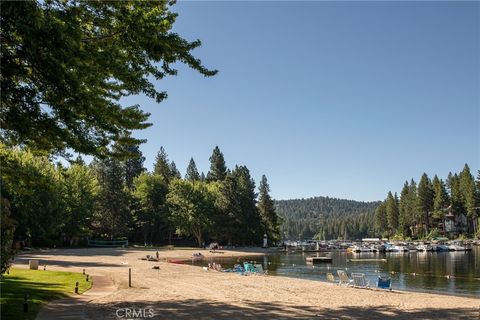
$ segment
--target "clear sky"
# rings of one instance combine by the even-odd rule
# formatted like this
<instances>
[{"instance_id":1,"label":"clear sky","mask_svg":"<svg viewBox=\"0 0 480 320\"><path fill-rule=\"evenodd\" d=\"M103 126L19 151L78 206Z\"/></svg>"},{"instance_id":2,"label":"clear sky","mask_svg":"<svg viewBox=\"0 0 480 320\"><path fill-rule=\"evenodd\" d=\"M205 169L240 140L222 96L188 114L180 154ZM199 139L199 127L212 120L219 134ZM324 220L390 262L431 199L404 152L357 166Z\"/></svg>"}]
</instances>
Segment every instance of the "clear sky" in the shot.
<instances>
[{"instance_id":1,"label":"clear sky","mask_svg":"<svg viewBox=\"0 0 480 320\"><path fill-rule=\"evenodd\" d=\"M258 182L262 174L267 174L274 198L281 199L317 196L321 195L367 201L384 199L388 190L400 191L404 181L413 177L417 181L423 172L446 177L449 171L460 171L466 162L476 172L480 167L480 2L474 2L335 2L179 2L174 9L180 13L174 30L189 40L202 39L203 46L193 52L208 67L220 70L215 78L205 78L185 67L180 67L178 76L158 82L157 87L168 92L169 98L160 105L144 97L129 97L126 102L139 104L151 114L152 127L134 135L149 141L141 147L146 159L145 165L151 170L156 153L162 145L183 174L192 155L200 170L207 172L209 165L208 159L216 144L223 151L228 167L244 163Z\"/></svg>"}]
</instances>

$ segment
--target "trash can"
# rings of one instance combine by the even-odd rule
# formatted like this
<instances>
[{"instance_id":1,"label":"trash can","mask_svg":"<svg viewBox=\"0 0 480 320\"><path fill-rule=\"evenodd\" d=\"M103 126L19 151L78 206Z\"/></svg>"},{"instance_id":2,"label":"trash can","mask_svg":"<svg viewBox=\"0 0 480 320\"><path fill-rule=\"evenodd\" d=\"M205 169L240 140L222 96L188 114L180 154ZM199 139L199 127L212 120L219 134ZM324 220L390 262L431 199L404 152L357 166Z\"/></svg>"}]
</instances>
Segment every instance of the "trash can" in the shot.
<instances>
[{"instance_id":1,"label":"trash can","mask_svg":"<svg viewBox=\"0 0 480 320\"><path fill-rule=\"evenodd\" d=\"M31 260L29 260L29 269L36 270L38 270L39 262L39 260L35 259Z\"/></svg>"}]
</instances>

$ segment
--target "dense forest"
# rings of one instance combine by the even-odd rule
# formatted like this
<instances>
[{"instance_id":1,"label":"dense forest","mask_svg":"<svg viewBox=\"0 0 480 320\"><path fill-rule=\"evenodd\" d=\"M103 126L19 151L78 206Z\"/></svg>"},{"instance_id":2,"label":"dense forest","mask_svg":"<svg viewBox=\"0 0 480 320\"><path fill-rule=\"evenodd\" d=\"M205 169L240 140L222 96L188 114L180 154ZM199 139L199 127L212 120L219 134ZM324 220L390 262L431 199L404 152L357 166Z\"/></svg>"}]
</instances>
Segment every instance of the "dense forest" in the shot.
<instances>
[{"instance_id":1,"label":"dense forest","mask_svg":"<svg viewBox=\"0 0 480 320\"><path fill-rule=\"evenodd\" d=\"M441 235L452 237L463 236L469 237L480 236L479 222L480 210L480 171L478 171L476 180L470 171L470 167L466 163L462 171L454 174L450 172L444 180L435 175L431 180L425 172L418 183L413 180L405 182L400 194L388 192L386 199L375 210L375 228L385 236L401 238L429 238Z\"/></svg>"},{"instance_id":2,"label":"dense forest","mask_svg":"<svg viewBox=\"0 0 480 320\"><path fill-rule=\"evenodd\" d=\"M80 158L68 166L51 163L47 158L35 156L28 151L2 147L0 154L2 165L2 210L12 223L14 239L29 245L56 245L67 246L85 243L85 239L127 239L139 243L166 243L174 235L194 239L197 245L214 240L222 243L236 245L259 245L266 233L272 243L279 241L280 221L277 217L266 176L262 177L257 195L255 184L247 167L237 166L230 170L226 167L223 155L218 146L213 150L210 169L206 176L197 170L195 160L191 159L183 179L174 162L169 160L163 147L158 153L153 172L147 172L143 166L144 159L137 147L131 151L134 156L123 159L110 158L100 159L96 158L87 166Z\"/></svg>"},{"instance_id":3,"label":"dense forest","mask_svg":"<svg viewBox=\"0 0 480 320\"><path fill-rule=\"evenodd\" d=\"M363 202L325 197L316 197L312 198L304 199L280 200L275 202L277 213L281 216L284 221L282 228L282 234L285 238L292 239L307 239L311 238L324 239L356 239L374 235L374 211L380 202Z\"/></svg>"}]
</instances>

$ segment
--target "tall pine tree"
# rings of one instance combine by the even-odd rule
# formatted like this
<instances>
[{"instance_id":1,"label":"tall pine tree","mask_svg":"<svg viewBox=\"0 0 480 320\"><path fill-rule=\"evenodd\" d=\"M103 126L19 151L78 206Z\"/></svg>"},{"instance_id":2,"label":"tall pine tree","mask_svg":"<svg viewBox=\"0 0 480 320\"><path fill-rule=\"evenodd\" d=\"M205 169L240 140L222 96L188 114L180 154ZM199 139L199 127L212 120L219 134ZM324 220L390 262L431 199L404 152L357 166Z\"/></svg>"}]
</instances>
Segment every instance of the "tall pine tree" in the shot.
<instances>
[{"instance_id":1,"label":"tall pine tree","mask_svg":"<svg viewBox=\"0 0 480 320\"><path fill-rule=\"evenodd\" d=\"M430 220L430 215L433 208L433 190L431 182L426 173L424 173L421 178L418 186L417 195L417 207L418 211L422 213L423 217L423 222L424 226L425 234L429 234Z\"/></svg>"},{"instance_id":2,"label":"tall pine tree","mask_svg":"<svg viewBox=\"0 0 480 320\"><path fill-rule=\"evenodd\" d=\"M194 157L192 157L186 170L185 179L191 181L199 181L201 178L198 172L198 170L195 162L193 158Z\"/></svg>"},{"instance_id":3,"label":"tall pine tree","mask_svg":"<svg viewBox=\"0 0 480 320\"><path fill-rule=\"evenodd\" d=\"M385 209L386 211L387 223L389 231L389 232L392 236L395 233L398 226L398 202L396 193L394 198L390 190L387 197Z\"/></svg>"},{"instance_id":4,"label":"tall pine tree","mask_svg":"<svg viewBox=\"0 0 480 320\"><path fill-rule=\"evenodd\" d=\"M221 181L225 180L227 174L227 170L223 154L220 150L218 146L216 146L213 151L212 155L210 158L210 164L211 162L209 173L208 171L206 180L210 182L213 181Z\"/></svg>"},{"instance_id":5,"label":"tall pine tree","mask_svg":"<svg viewBox=\"0 0 480 320\"><path fill-rule=\"evenodd\" d=\"M122 164L118 159L110 158L100 160L95 160L92 164L93 169L95 170L100 189L98 197L98 207L95 213L94 226L98 234L101 236L107 235L110 239L127 236L132 220L129 204L130 204L130 195L126 192L125 183L125 172Z\"/></svg>"},{"instance_id":6,"label":"tall pine tree","mask_svg":"<svg viewBox=\"0 0 480 320\"><path fill-rule=\"evenodd\" d=\"M170 179L181 179L181 175L179 171L176 166L175 162L173 160L170 164Z\"/></svg>"},{"instance_id":7,"label":"tall pine tree","mask_svg":"<svg viewBox=\"0 0 480 320\"><path fill-rule=\"evenodd\" d=\"M125 145L118 143L113 147L115 153L118 154L118 159L122 162L125 173L125 183L128 189L131 190L133 189L133 182L135 178L145 171L144 164L145 158L142 153L138 145L133 145L129 144Z\"/></svg>"},{"instance_id":8,"label":"tall pine tree","mask_svg":"<svg viewBox=\"0 0 480 320\"><path fill-rule=\"evenodd\" d=\"M446 188L445 183L435 175L432 181L432 185L434 194L433 209L433 213L432 217L438 222L443 222L443 219L447 211L447 207L448 207L450 202L448 194Z\"/></svg>"},{"instance_id":9,"label":"tall pine tree","mask_svg":"<svg viewBox=\"0 0 480 320\"><path fill-rule=\"evenodd\" d=\"M404 185L400 194L399 207L398 232L399 231L402 235L406 236L408 232L409 222L408 202L409 198L409 186L408 181L405 181Z\"/></svg>"},{"instance_id":10,"label":"tall pine tree","mask_svg":"<svg viewBox=\"0 0 480 320\"><path fill-rule=\"evenodd\" d=\"M162 177L167 184L170 180L171 174L170 162L169 164L168 156L163 146L162 146L156 156L156 157L154 165L153 173Z\"/></svg>"},{"instance_id":11,"label":"tall pine tree","mask_svg":"<svg viewBox=\"0 0 480 320\"><path fill-rule=\"evenodd\" d=\"M386 206L386 202L384 201L376 208L375 213L375 228L377 233L381 235L385 234L383 233L387 230L388 224L387 226Z\"/></svg>"},{"instance_id":12,"label":"tall pine tree","mask_svg":"<svg viewBox=\"0 0 480 320\"><path fill-rule=\"evenodd\" d=\"M270 188L266 176L262 174L262 179L259 186L259 196L258 205L257 205L260 217L261 217L265 232L267 235L270 243L276 244L280 239L280 220L276 213L275 209L274 202L270 196Z\"/></svg>"},{"instance_id":13,"label":"tall pine tree","mask_svg":"<svg viewBox=\"0 0 480 320\"><path fill-rule=\"evenodd\" d=\"M462 196L463 207L467 216L469 220L468 227L469 229L473 229L474 218L476 203L476 198L475 183L473 175L470 172L469 166L466 163L462 171L459 175L459 182L460 192Z\"/></svg>"}]
</instances>

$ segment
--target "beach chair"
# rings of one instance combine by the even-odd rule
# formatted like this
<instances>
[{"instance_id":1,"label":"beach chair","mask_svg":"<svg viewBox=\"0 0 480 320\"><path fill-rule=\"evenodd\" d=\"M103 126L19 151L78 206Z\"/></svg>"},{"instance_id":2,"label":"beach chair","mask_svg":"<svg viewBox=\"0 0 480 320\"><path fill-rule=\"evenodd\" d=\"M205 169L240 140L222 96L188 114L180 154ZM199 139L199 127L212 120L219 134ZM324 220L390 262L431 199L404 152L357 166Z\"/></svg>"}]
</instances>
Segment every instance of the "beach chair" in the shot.
<instances>
[{"instance_id":1,"label":"beach chair","mask_svg":"<svg viewBox=\"0 0 480 320\"><path fill-rule=\"evenodd\" d=\"M389 277L382 277L380 276L378 277L377 288L387 290L392 290L391 285L391 280L393 280Z\"/></svg>"},{"instance_id":2,"label":"beach chair","mask_svg":"<svg viewBox=\"0 0 480 320\"><path fill-rule=\"evenodd\" d=\"M252 273L256 272L256 270L253 264L246 262L244 262L244 269L246 273Z\"/></svg>"},{"instance_id":3,"label":"beach chair","mask_svg":"<svg viewBox=\"0 0 480 320\"><path fill-rule=\"evenodd\" d=\"M348 286L352 285L353 281L353 280L350 279L347 274L344 270L337 270L337 273L339 277L339 285L344 285Z\"/></svg>"},{"instance_id":4,"label":"beach chair","mask_svg":"<svg viewBox=\"0 0 480 320\"><path fill-rule=\"evenodd\" d=\"M254 264L255 272L261 274L266 274L266 271L264 271L263 266L262 264Z\"/></svg>"},{"instance_id":5,"label":"beach chair","mask_svg":"<svg viewBox=\"0 0 480 320\"><path fill-rule=\"evenodd\" d=\"M328 273L326 274L327 282L333 283L337 283L336 282L335 276L332 273Z\"/></svg>"},{"instance_id":6,"label":"beach chair","mask_svg":"<svg viewBox=\"0 0 480 320\"><path fill-rule=\"evenodd\" d=\"M364 273L352 273L353 285L354 287L359 288L368 288L369 286L369 282Z\"/></svg>"}]
</instances>

